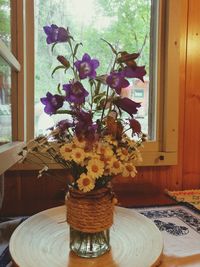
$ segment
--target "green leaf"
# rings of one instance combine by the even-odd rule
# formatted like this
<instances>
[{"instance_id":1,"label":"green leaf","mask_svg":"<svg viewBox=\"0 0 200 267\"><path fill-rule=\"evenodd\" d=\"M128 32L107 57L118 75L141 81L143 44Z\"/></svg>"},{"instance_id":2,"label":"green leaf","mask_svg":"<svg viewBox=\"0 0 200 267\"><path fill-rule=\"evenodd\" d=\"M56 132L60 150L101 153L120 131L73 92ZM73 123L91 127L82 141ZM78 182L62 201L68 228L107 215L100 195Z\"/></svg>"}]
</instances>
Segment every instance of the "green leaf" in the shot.
<instances>
[{"instance_id":1,"label":"green leaf","mask_svg":"<svg viewBox=\"0 0 200 267\"><path fill-rule=\"evenodd\" d=\"M84 45L81 43L77 43L74 49L74 53L73 55L75 58L78 48L81 44L82 47Z\"/></svg>"},{"instance_id":2,"label":"green leaf","mask_svg":"<svg viewBox=\"0 0 200 267\"><path fill-rule=\"evenodd\" d=\"M74 40L73 36L69 36L69 38L73 40L74 42Z\"/></svg>"},{"instance_id":3,"label":"green leaf","mask_svg":"<svg viewBox=\"0 0 200 267\"><path fill-rule=\"evenodd\" d=\"M54 48L57 44L57 42L53 44L51 48L51 52L53 53Z\"/></svg>"},{"instance_id":4,"label":"green leaf","mask_svg":"<svg viewBox=\"0 0 200 267\"><path fill-rule=\"evenodd\" d=\"M66 67L62 65L61 65L59 66L58 66L55 68L54 69L52 72L51 77L52 75L52 79L54 74L58 69L66 69Z\"/></svg>"},{"instance_id":5,"label":"green leaf","mask_svg":"<svg viewBox=\"0 0 200 267\"><path fill-rule=\"evenodd\" d=\"M62 93L60 87L61 84L59 83L57 87L57 90L60 95L62 95Z\"/></svg>"},{"instance_id":6,"label":"green leaf","mask_svg":"<svg viewBox=\"0 0 200 267\"><path fill-rule=\"evenodd\" d=\"M93 79L89 79L90 86L93 87L91 86L95 85L95 81Z\"/></svg>"},{"instance_id":7,"label":"green leaf","mask_svg":"<svg viewBox=\"0 0 200 267\"><path fill-rule=\"evenodd\" d=\"M115 105L117 108L119 112L120 118L122 116L122 112L120 108L119 107Z\"/></svg>"},{"instance_id":8,"label":"green leaf","mask_svg":"<svg viewBox=\"0 0 200 267\"><path fill-rule=\"evenodd\" d=\"M70 110L58 110L57 109L56 114L67 114L74 115L74 112Z\"/></svg>"},{"instance_id":9,"label":"green leaf","mask_svg":"<svg viewBox=\"0 0 200 267\"><path fill-rule=\"evenodd\" d=\"M107 41L105 39L101 38L101 40L102 40L109 45L112 51L115 55L118 55L118 53L112 45L113 44L111 44Z\"/></svg>"},{"instance_id":10,"label":"green leaf","mask_svg":"<svg viewBox=\"0 0 200 267\"><path fill-rule=\"evenodd\" d=\"M100 80L99 82L98 80L95 90L95 95L98 95L100 90L101 84Z\"/></svg>"},{"instance_id":11,"label":"green leaf","mask_svg":"<svg viewBox=\"0 0 200 267\"><path fill-rule=\"evenodd\" d=\"M99 94L95 96L94 96L93 100L95 104L96 103L97 104L106 94L106 92L103 92Z\"/></svg>"},{"instance_id":12,"label":"green leaf","mask_svg":"<svg viewBox=\"0 0 200 267\"><path fill-rule=\"evenodd\" d=\"M70 67L70 63L69 66L65 68L64 73L66 74L67 71Z\"/></svg>"},{"instance_id":13,"label":"green leaf","mask_svg":"<svg viewBox=\"0 0 200 267\"><path fill-rule=\"evenodd\" d=\"M105 85L108 84L106 82L107 76L105 73L104 75L96 76L95 80L100 82Z\"/></svg>"}]
</instances>

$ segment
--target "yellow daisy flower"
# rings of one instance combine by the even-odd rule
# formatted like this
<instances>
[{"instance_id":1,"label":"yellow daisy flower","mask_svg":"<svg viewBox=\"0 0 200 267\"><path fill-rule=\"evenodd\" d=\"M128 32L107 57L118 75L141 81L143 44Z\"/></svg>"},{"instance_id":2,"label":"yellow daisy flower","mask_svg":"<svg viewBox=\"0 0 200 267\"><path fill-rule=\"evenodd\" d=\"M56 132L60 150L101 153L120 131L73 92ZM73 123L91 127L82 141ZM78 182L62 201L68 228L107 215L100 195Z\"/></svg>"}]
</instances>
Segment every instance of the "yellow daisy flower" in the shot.
<instances>
[{"instance_id":1,"label":"yellow daisy flower","mask_svg":"<svg viewBox=\"0 0 200 267\"><path fill-rule=\"evenodd\" d=\"M84 139L79 139L76 137L74 137L73 140L74 144L78 147L81 148L85 148L86 142Z\"/></svg>"},{"instance_id":2,"label":"yellow daisy flower","mask_svg":"<svg viewBox=\"0 0 200 267\"><path fill-rule=\"evenodd\" d=\"M106 149L105 143L99 142L100 143L96 144L95 149L96 147L96 152L99 154L104 154L104 153Z\"/></svg>"},{"instance_id":3,"label":"yellow daisy flower","mask_svg":"<svg viewBox=\"0 0 200 267\"><path fill-rule=\"evenodd\" d=\"M134 160L134 162L141 163L143 161L140 151L137 149L131 153L130 154L131 160Z\"/></svg>"},{"instance_id":4,"label":"yellow daisy flower","mask_svg":"<svg viewBox=\"0 0 200 267\"><path fill-rule=\"evenodd\" d=\"M134 165L132 164L134 163L129 162L131 163L126 163L124 164L124 168L122 174L123 177L127 177L132 176L130 177L135 177L135 176L137 173L137 171Z\"/></svg>"},{"instance_id":5,"label":"yellow daisy flower","mask_svg":"<svg viewBox=\"0 0 200 267\"><path fill-rule=\"evenodd\" d=\"M137 147L137 143L133 140L131 140L131 139L127 137L125 140L130 148L136 149Z\"/></svg>"},{"instance_id":6,"label":"yellow daisy flower","mask_svg":"<svg viewBox=\"0 0 200 267\"><path fill-rule=\"evenodd\" d=\"M70 143L68 143L64 145L60 148L60 153L62 157L66 160L71 160L71 158L72 144Z\"/></svg>"},{"instance_id":7,"label":"yellow daisy flower","mask_svg":"<svg viewBox=\"0 0 200 267\"><path fill-rule=\"evenodd\" d=\"M80 148L74 148L71 152L71 157L75 162L79 164L83 163L84 160L86 155L85 154L84 150Z\"/></svg>"},{"instance_id":8,"label":"yellow daisy flower","mask_svg":"<svg viewBox=\"0 0 200 267\"><path fill-rule=\"evenodd\" d=\"M93 178L95 179L101 177L103 175L104 171L104 165L103 161L102 161L98 159L91 159L88 163L87 167L86 167L88 171L88 175Z\"/></svg>"},{"instance_id":9,"label":"yellow daisy flower","mask_svg":"<svg viewBox=\"0 0 200 267\"><path fill-rule=\"evenodd\" d=\"M85 149L87 148L87 144L86 147L84 150L87 158L90 159L95 158L93 157L98 158L96 157L100 158L96 151L95 147L93 147L89 150Z\"/></svg>"},{"instance_id":10,"label":"yellow daisy flower","mask_svg":"<svg viewBox=\"0 0 200 267\"><path fill-rule=\"evenodd\" d=\"M108 163L109 167L111 171L111 173L116 175L122 173L123 169L123 165L122 164L116 157L112 157L112 158Z\"/></svg>"},{"instance_id":11,"label":"yellow daisy flower","mask_svg":"<svg viewBox=\"0 0 200 267\"><path fill-rule=\"evenodd\" d=\"M120 158L122 160L128 160L130 156L129 153L128 148L120 147L122 148L118 148L117 150L117 154Z\"/></svg>"},{"instance_id":12,"label":"yellow daisy flower","mask_svg":"<svg viewBox=\"0 0 200 267\"><path fill-rule=\"evenodd\" d=\"M98 154L99 154L104 157L101 158L107 159L112 157L113 156L113 152L112 147L108 144L103 143L99 143L97 146L96 150Z\"/></svg>"},{"instance_id":13,"label":"yellow daisy flower","mask_svg":"<svg viewBox=\"0 0 200 267\"><path fill-rule=\"evenodd\" d=\"M118 144L117 140L115 139L110 135L106 135L106 137L105 135L103 139L108 143L112 145L117 146Z\"/></svg>"},{"instance_id":14,"label":"yellow daisy flower","mask_svg":"<svg viewBox=\"0 0 200 267\"><path fill-rule=\"evenodd\" d=\"M82 173L77 181L78 187L78 188L84 192L88 192L92 190L95 186L95 181L89 176L84 173Z\"/></svg>"},{"instance_id":15,"label":"yellow daisy flower","mask_svg":"<svg viewBox=\"0 0 200 267\"><path fill-rule=\"evenodd\" d=\"M100 155L96 154L96 152L91 152L89 155L89 159L92 160L92 159L99 160L100 160Z\"/></svg>"}]
</instances>

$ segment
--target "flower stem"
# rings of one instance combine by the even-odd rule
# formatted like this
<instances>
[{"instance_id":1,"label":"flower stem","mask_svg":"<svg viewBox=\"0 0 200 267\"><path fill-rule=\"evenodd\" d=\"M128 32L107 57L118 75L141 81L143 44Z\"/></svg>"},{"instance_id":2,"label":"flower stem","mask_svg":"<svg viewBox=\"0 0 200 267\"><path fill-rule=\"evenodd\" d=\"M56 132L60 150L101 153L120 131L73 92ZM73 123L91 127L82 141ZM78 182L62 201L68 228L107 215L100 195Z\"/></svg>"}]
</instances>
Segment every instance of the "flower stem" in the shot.
<instances>
[{"instance_id":1,"label":"flower stem","mask_svg":"<svg viewBox=\"0 0 200 267\"><path fill-rule=\"evenodd\" d=\"M122 134L123 134L131 129L131 127L127 129L122 132Z\"/></svg>"},{"instance_id":2,"label":"flower stem","mask_svg":"<svg viewBox=\"0 0 200 267\"><path fill-rule=\"evenodd\" d=\"M72 55L72 64L73 64L71 68L72 68L75 78L78 80L78 77L76 72L74 68L74 52L72 44L70 40L69 39L69 44Z\"/></svg>"},{"instance_id":3,"label":"flower stem","mask_svg":"<svg viewBox=\"0 0 200 267\"><path fill-rule=\"evenodd\" d=\"M108 102L109 90L110 86L108 84L107 88L106 95L105 103L102 111L101 120L100 122L102 123L104 115L104 114L106 107L106 106ZM114 70L117 60L117 55L116 55L113 65L111 71L115 71ZM114 96L112 93L112 98Z\"/></svg>"},{"instance_id":4,"label":"flower stem","mask_svg":"<svg viewBox=\"0 0 200 267\"><path fill-rule=\"evenodd\" d=\"M106 107L108 101L109 89L110 88L108 84L107 88L106 95L105 103L103 107L101 118L100 123L102 123L104 115L104 114Z\"/></svg>"}]
</instances>

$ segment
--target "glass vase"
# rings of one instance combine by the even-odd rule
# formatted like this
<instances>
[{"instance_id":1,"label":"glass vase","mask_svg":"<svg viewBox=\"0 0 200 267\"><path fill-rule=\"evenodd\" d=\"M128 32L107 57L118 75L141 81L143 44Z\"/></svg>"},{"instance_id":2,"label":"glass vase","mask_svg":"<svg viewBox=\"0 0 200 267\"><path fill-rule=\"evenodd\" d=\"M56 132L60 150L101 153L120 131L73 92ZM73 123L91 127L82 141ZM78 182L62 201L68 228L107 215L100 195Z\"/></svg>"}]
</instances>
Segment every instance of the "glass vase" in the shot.
<instances>
[{"instance_id":1,"label":"glass vase","mask_svg":"<svg viewBox=\"0 0 200 267\"><path fill-rule=\"evenodd\" d=\"M104 254L106 252L110 250L110 230L108 229L100 232L94 233L89 233L83 232L76 230L71 227L70 228L70 249L78 255L78 256L88 258L94 258Z\"/></svg>"}]
</instances>

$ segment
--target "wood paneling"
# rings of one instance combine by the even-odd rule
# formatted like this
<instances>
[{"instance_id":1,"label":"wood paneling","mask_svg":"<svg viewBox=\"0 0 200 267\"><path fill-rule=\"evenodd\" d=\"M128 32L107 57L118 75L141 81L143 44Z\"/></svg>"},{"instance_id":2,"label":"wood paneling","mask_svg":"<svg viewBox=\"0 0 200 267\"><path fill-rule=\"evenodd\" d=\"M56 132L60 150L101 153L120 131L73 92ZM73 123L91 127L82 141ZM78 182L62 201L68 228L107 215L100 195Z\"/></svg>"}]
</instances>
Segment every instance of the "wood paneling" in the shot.
<instances>
[{"instance_id":1,"label":"wood paneling","mask_svg":"<svg viewBox=\"0 0 200 267\"><path fill-rule=\"evenodd\" d=\"M196 0L188 1L188 26L187 49L187 54L186 77L186 91L184 107L185 111L184 126L183 130L184 134L184 146L183 169L183 187L188 189L193 188L199 188L200 184L200 122L199 118L200 110L200 52L199 48L200 46L200 19L199 15L200 5L200 1Z\"/></svg>"}]
</instances>

